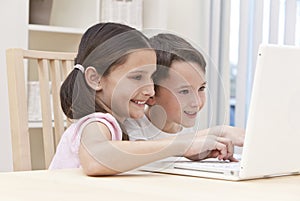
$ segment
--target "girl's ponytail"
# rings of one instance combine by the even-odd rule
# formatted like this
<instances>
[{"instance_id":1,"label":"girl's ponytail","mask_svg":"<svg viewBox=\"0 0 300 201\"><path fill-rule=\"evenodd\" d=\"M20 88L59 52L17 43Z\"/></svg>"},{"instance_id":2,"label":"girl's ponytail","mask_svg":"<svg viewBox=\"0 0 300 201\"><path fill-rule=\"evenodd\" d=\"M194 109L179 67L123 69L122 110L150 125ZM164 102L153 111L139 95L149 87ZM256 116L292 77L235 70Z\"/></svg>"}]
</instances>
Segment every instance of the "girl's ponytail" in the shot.
<instances>
[{"instance_id":1,"label":"girl's ponytail","mask_svg":"<svg viewBox=\"0 0 300 201\"><path fill-rule=\"evenodd\" d=\"M73 119L78 119L82 117L92 113L96 111L101 111L101 107L99 109L95 103L95 91L89 87L86 83L84 78L84 74L78 69L74 68L72 72L68 75L66 79L63 83L60 90L61 106L63 111L68 118Z\"/></svg>"}]
</instances>

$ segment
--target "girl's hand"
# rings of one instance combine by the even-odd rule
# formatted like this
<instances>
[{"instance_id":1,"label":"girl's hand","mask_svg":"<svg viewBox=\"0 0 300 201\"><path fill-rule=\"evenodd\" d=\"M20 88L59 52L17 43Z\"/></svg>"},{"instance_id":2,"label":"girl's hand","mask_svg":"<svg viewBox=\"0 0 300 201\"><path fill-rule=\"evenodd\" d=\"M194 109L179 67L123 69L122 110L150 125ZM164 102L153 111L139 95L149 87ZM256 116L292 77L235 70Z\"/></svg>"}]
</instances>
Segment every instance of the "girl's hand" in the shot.
<instances>
[{"instance_id":1,"label":"girl's hand","mask_svg":"<svg viewBox=\"0 0 300 201\"><path fill-rule=\"evenodd\" d=\"M233 157L233 146L243 146L244 142L245 135L245 131L242 129L235 127L228 126L224 125L225 126L218 126L214 127L204 130L199 131L196 135L197 136L203 136L204 138L211 135L212 139L211 138L210 141L206 142L206 146L210 146L209 143L213 143L212 140L214 135L216 140L214 149L206 147L207 150L197 154L188 156L186 157L192 160L202 160L208 158L214 158L218 157L220 159L229 160L235 162L239 161ZM224 146L226 146L227 150L227 155L226 157L225 151L223 151ZM224 156L225 153L225 158Z\"/></svg>"}]
</instances>

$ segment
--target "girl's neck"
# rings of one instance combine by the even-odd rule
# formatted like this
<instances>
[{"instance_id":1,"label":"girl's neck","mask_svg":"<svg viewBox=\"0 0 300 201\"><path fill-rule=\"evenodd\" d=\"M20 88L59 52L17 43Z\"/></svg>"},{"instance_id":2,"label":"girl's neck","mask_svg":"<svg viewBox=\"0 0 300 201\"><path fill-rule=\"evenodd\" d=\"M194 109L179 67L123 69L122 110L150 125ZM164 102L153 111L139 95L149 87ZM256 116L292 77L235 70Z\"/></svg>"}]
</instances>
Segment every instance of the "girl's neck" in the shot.
<instances>
[{"instance_id":1,"label":"girl's neck","mask_svg":"<svg viewBox=\"0 0 300 201\"><path fill-rule=\"evenodd\" d=\"M101 99L98 99L97 103L98 101L98 103L104 111L112 115L118 122L122 124L125 120L125 118L123 117L118 116L117 114L113 112L109 106L104 103Z\"/></svg>"}]
</instances>

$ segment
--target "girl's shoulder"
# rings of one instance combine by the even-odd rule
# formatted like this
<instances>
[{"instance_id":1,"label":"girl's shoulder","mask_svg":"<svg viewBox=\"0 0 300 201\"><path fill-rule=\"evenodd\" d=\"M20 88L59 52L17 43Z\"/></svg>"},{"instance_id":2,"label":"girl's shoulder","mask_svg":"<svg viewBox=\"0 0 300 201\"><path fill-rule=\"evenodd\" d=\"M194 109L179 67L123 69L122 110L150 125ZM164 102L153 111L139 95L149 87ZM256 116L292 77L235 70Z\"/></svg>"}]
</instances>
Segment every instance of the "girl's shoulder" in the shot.
<instances>
[{"instance_id":1,"label":"girl's shoulder","mask_svg":"<svg viewBox=\"0 0 300 201\"><path fill-rule=\"evenodd\" d=\"M100 125L100 129L101 128L101 126L103 131L107 131L110 133L112 140L121 140L122 138L122 131L118 122L117 121L111 114L107 113L96 112L83 117L82 118L77 120L74 124L75 133L81 133L87 128L88 130L97 128L93 125Z\"/></svg>"}]
</instances>

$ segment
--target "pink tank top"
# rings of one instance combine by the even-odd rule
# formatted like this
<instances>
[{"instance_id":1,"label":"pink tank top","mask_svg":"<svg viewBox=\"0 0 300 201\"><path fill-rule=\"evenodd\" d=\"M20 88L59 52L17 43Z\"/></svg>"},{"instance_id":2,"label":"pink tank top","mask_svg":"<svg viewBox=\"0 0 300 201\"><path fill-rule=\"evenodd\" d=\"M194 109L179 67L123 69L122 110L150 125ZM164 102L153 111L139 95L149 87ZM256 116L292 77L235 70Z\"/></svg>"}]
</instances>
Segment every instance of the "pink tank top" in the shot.
<instances>
[{"instance_id":1,"label":"pink tank top","mask_svg":"<svg viewBox=\"0 0 300 201\"><path fill-rule=\"evenodd\" d=\"M81 167L78 154L79 150L81 135L83 130L89 123L94 122L100 122L106 125L110 131L112 140L122 140L122 131L117 121L111 114L107 113L103 113L97 112L99 113L94 113L81 118L74 123L70 125L70 127L66 130L62 136L60 141L57 147L56 152L48 169L51 169L77 168Z\"/></svg>"}]
</instances>

